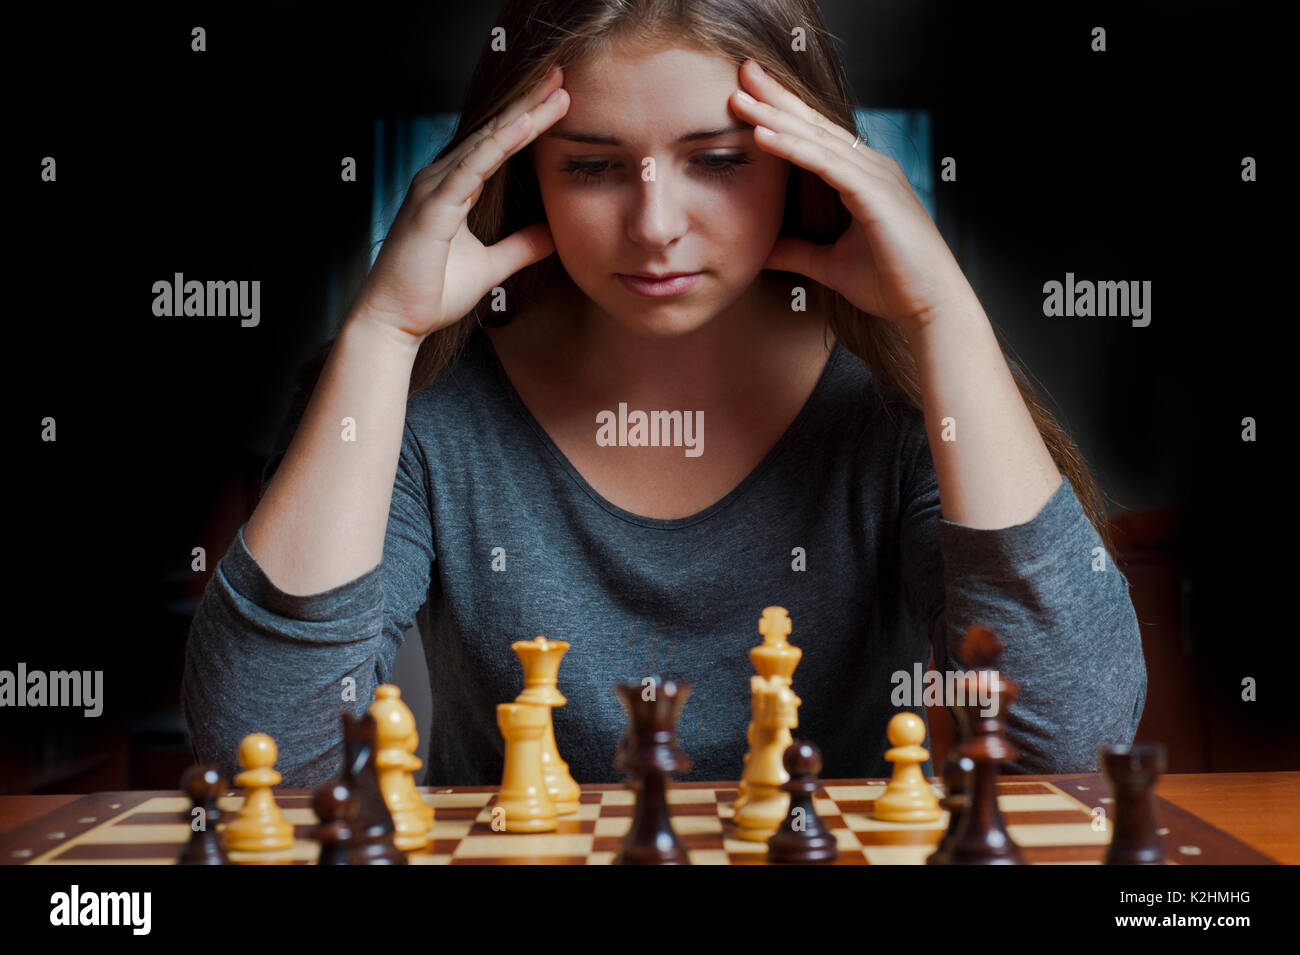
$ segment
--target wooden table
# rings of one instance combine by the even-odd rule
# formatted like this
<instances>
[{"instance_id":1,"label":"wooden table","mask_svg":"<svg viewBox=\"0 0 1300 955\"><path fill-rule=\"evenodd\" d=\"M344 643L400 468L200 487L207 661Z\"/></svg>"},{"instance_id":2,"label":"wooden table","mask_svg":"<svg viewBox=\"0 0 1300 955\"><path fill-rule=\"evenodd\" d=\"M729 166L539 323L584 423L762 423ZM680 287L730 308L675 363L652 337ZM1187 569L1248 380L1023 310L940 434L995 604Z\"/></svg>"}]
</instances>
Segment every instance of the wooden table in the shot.
<instances>
[{"instance_id":1,"label":"wooden table","mask_svg":"<svg viewBox=\"0 0 1300 955\"><path fill-rule=\"evenodd\" d=\"M1197 826L1204 822L1278 862L1300 865L1300 772L1168 775L1161 778L1156 791L1160 800L1196 817ZM91 803L73 795L0 796L0 844L8 845L18 836L46 824L66 829ZM1050 783L1091 805L1101 800L1107 788L1097 775L1003 777L1005 782L1022 786L1027 791L1036 782ZM491 787L457 787L453 790L425 790L467 800L464 814L442 813L440 819L472 819L479 810L468 808L478 794L480 806L492 791ZM620 786L584 786L584 802L608 802ZM143 803L145 794L121 793L91 797L108 805ZM287 808L309 805L306 791L286 790L281 801ZM864 780L827 780L825 786L852 787L869 784ZM734 783L706 784L677 784L682 789L713 786L722 795L723 787L734 788ZM179 794L151 794L147 796L174 800ZM168 822L166 817L154 812L152 822ZM1177 810L1167 810L1166 815L1177 815Z\"/></svg>"},{"instance_id":2,"label":"wooden table","mask_svg":"<svg viewBox=\"0 0 1300 955\"><path fill-rule=\"evenodd\" d=\"M1255 848L1286 864L1300 864L1300 772L1252 772L1248 773L1175 774L1162 777L1157 786L1157 794L1166 800L1198 816Z\"/></svg>"}]
</instances>

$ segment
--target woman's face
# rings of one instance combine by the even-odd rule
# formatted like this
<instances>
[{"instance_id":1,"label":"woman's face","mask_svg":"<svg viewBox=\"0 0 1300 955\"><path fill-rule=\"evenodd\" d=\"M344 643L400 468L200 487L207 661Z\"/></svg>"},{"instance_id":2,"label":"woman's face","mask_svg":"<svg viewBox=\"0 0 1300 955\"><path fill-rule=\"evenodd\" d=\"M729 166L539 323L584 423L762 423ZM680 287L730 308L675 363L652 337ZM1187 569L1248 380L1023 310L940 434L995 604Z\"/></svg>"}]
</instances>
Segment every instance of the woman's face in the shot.
<instances>
[{"instance_id":1,"label":"woman's face","mask_svg":"<svg viewBox=\"0 0 1300 955\"><path fill-rule=\"evenodd\" d=\"M639 334L673 335L694 331L741 297L751 287L775 243L782 220L789 163L756 147L752 127L732 114L726 103L739 84L738 67L716 55L690 50L623 46L599 59L565 68L564 85L570 97L569 109L530 147L547 218L560 260L578 287L612 319ZM688 288L675 294L647 294L674 290L621 278L644 274L697 273Z\"/></svg>"}]
</instances>

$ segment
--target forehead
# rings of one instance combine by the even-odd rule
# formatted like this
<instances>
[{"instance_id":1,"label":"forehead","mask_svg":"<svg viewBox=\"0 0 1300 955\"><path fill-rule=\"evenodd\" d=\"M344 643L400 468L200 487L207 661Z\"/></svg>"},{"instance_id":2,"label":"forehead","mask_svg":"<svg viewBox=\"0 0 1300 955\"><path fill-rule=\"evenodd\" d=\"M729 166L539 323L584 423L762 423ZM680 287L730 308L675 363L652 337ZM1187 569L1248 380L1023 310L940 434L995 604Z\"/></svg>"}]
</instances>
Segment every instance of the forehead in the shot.
<instances>
[{"instance_id":1,"label":"forehead","mask_svg":"<svg viewBox=\"0 0 1300 955\"><path fill-rule=\"evenodd\" d=\"M622 42L595 56L573 63L565 68L565 85L591 93L620 90L627 93L646 92L649 85L659 84L687 87L702 82L735 82L738 78L739 67L726 58L708 50L677 45Z\"/></svg>"},{"instance_id":2,"label":"forehead","mask_svg":"<svg viewBox=\"0 0 1300 955\"><path fill-rule=\"evenodd\" d=\"M608 133L625 140L639 136L671 138L687 131L710 126L723 126L733 121L726 108L727 97L739 86L739 67L728 59L710 52L687 48L622 44L595 57L565 67L564 84L571 101L567 113L551 129L554 133L575 131Z\"/></svg>"}]
</instances>

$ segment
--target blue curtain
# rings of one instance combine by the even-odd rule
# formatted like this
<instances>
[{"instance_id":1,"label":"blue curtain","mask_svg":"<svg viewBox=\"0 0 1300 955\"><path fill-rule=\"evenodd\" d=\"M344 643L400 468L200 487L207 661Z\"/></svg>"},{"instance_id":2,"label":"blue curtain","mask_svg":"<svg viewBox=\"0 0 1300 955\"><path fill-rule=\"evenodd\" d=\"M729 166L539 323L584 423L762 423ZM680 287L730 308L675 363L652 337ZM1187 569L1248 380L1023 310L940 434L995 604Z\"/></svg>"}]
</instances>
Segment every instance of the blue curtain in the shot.
<instances>
[{"instance_id":1,"label":"blue curtain","mask_svg":"<svg viewBox=\"0 0 1300 955\"><path fill-rule=\"evenodd\" d=\"M429 163L454 134L458 115L451 113L435 115L376 120L374 132L374 178L371 221L370 264L374 261L416 172Z\"/></svg>"},{"instance_id":2,"label":"blue curtain","mask_svg":"<svg viewBox=\"0 0 1300 955\"><path fill-rule=\"evenodd\" d=\"M375 126L375 170L371 222L370 261L372 265L415 173L429 163L454 134L457 114L443 113L437 115L377 120ZM929 213L934 218L934 174L931 141L931 116L925 110L856 110L858 129L870 147L895 159L903 168L912 187Z\"/></svg>"},{"instance_id":3,"label":"blue curtain","mask_svg":"<svg viewBox=\"0 0 1300 955\"><path fill-rule=\"evenodd\" d=\"M931 116L927 110L855 110L859 133L871 148L899 162L911 186L932 218L936 215L934 203L934 165L931 142Z\"/></svg>"}]
</instances>

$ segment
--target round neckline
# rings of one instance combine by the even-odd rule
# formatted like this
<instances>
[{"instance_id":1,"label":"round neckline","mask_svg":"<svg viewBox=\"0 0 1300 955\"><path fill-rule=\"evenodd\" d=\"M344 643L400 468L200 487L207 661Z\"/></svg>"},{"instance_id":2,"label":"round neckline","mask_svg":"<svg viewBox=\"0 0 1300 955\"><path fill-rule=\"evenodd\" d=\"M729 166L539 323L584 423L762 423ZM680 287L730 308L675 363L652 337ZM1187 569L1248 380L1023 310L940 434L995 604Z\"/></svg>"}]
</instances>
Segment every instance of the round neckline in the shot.
<instances>
[{"instance_id":1,"label":"round neckline","mask_svg":"<svg viewBox=\"0 0 1300 955\"><path fill-rule=\"evenodd\" d=\"M842 344L837 338L814 387L798 413L774 444L753 469L730 491L717 501L693 514L678 518L664 519L635 514L615 504L596 491L571 462L528 408L510 379L486 331L477 328L476 335L480 338L493 374L522 418L547 452L585 494L604 511L628 523L649 528L667 530L686 528L707 520L725 509L746 493L780 455L820 402L843 350Z\"/></svg>"}]
</instances>

